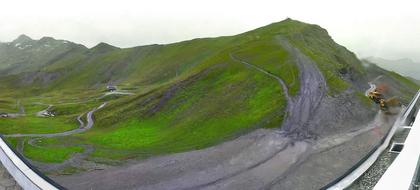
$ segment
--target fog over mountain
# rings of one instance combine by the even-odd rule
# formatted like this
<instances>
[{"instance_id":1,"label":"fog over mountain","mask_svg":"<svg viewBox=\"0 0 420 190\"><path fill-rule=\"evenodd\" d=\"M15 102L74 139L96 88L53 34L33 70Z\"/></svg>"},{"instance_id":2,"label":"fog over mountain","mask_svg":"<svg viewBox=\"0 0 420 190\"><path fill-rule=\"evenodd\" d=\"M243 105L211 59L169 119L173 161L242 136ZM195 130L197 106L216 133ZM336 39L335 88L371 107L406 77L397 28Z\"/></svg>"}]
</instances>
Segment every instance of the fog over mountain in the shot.
<instances>
[{"instance_id":1,"label":"fog over mountain","mask_svg":"<svg viewBox=\"0 0 420 190\"><path fill-rule=\"evenodd\" d=\"M369 57L365 59L378 65L379 66L389 70L397 72L402 75L408 76L415 79L420 80L420 62L415 62L412 60L407 58L395 60L390 60L382 58L376 57Z\"/></svg>"},{"instance_id":2,"label":"fog over mountain","mask_svg":"<svg viewBox=\"0 0 420 190\"><path fill-rule=\"evenodd\" d=\"M152 1L134 1L130 0L114 1L101 1L97 0L87 1L76 0L67 2L50 0L38 1L17 1L1 2L0 21L0 42L10 42L23 33L34 39L40 39L45 36L49 36L59 39L64 39L92 47L101 42L105 42L120 47L129 47L148 44L175 42L200 37L212 37L236 34L289 17L310 23L316 23L327 29L334 40L350 49L360 57L374 56L390 59L410 58L420 63L420 55L417 50L420 49L420 38L418 38L420 29L420 17L417 11L419 3L411 0L395 1L383 1L375 0L366 2L361 0L342 2L327 0L322 2L305 0L289 1L268 0L256 1L225 1L219 0L200 2L191 0L169 1L160 0Z\"/></svg>"}]
</instances>

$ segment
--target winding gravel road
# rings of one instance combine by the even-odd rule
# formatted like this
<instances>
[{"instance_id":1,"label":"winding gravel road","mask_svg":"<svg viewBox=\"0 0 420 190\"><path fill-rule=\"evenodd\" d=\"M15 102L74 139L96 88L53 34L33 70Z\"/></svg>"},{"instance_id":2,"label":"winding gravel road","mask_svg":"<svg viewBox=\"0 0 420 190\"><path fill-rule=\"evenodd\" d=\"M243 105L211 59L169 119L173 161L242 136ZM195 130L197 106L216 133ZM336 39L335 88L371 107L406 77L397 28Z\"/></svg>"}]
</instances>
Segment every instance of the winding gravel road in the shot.
<instances>
[{"instance_id":1,"label":"winding gravel road","mask_svg":"<svg viewBox=\"0 0 420 190\"><path fill-rule=\"evenodd\" d=\"M370 88L365 91L365 96L368 96L369 92L373 91L376 87L376 85L370 82L369 83Z\"/></svg>"},{"instance_id":2,"label":"winding gravel road","mask_svg":"<svg viewBox=\"0 0 420 190\"><path fill-rule=\"evenodd\" d=\"M7 117L12 118L14 118L23 116L27 115L25 113L25 109L23 105L20 100L18 100L16 106L19 110L19 112L17 113L7 113Z\"/></svg>"},{"instance_id":3,"label":"winding gravel road","mask_svg":"<svg viewBox=\"0 0 420 190\"><path fill-rule=\"evenodd\" d=\"M288 93L288 88L284 81L279 77L269 72L264 69L252 64L245 61L241 60L237 58L231 53L229 54L231 58L231 59L246 65L263 73L268 76L273 78L277 80L282 88L287 100L287 102L291 102L292 101Z\"/></svg>"},{"instance_id":4,"label":"winding gravel road","mask_svg":"<svg viewBox=\"0 0 420 190\"><path fill-rule=\"evenodd\" d=\"M382 75L381 75L377 77L373 80L368 83L370 87L370 88L365 91L365 96L368 96L368 93L374 90L375 88L376 90L376 85L373 83L375 82L384 76Z\"/></svg>"},{"instance_id":5,"label":"winding gravel road","mask_svg":"<svg viewBox=\"0 0 420 190\"><path fill-rule=\"evenodd\" d=\"M52 107L54 105L48 105L48 107L47 108L36 113L36 116L41 117L46 117L44 116L49 115L49 111Z\"/></svg>"},{"instance_id":6,"label":"winding gravel road","mask_svg":"<svg viewBox=\"0 0 420 190\"><path fill-rule=\"evenodd\" d=\"M96 99L101 99L107 96L114 95L134 95L135 93L123 91L114 91L110 92L107 92L98 98Z\"/></svg>"},{"instance_id":7,"label":"winding gravel road","mask_svg":"<svg viewBox=\"0 0 420 190\"><path fill-rule=\"evenodd\" d=\"M82 115L77 118L80 124L79 128L72 130L58 133L42 134L16 134L2 135L5 137L53 137L66 136L74 134L83 132L88 130L93 127L94 121L92 117L94 112L98 111L98 110L103 108L106 104L107 103L103 103L103 104L96 108L95 108L87 113L87 122L86 126L81 119Z\"/></svg>"}]
</instances>

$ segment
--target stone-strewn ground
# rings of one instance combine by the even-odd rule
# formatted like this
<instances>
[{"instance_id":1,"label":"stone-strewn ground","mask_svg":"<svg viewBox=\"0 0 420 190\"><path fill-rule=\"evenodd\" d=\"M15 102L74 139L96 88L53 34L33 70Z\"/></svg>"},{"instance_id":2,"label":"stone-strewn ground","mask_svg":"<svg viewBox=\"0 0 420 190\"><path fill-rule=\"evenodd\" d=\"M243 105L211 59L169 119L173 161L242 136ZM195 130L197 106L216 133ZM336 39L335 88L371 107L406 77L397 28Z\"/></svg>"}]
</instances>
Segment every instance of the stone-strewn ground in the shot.
<instances>
[{"instance_id":1,"label":"stone-strewn ground","mask_svg":"<svg viewBox=\"0 0 420 190\"><path fill-rule=\"evenodd\" d=\"M369 190L373 189L376 184L385 172L386 170L392 163L397 156L399 154L395 153L390 153L389 150L393 142L404 142L405 139L408 134L409 130L405 130L401 131L394 136L390 144L387 148L379 157L377 161L358 179L346 190Z\"/></svg>"},{"instance_id":2,"label":"stone-strewn ground","mask_svg":"<svg viewBox=\"0 0 420 190\"><path fill-rule=\"evenodd\" d=\"M0 163L0 190L20 190L22 189L16 182L13 178L8 172L4 166Z\"/></svg>"}]
</instances>

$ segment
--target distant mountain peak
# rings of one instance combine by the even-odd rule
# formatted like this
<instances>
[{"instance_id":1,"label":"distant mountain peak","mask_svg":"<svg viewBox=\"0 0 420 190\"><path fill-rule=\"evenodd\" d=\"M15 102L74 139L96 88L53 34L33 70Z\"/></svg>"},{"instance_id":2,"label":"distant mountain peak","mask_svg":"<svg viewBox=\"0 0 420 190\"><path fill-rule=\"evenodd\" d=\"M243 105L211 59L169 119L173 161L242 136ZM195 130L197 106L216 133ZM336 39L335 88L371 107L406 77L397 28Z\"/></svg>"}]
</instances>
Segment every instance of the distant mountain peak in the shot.
<instances>
[{"instance_id":1,"label":"distant mountain peak","mask_svg":"<svg viewBox=\"0 0 420 190\"><path fill-rule=\"evenodd\" d=\"M91 49L92 51L101 52L106 52L118 49L121 49L119 48L103 42L101 42L92 48Z\"/></svg>"},{"instance_id":2,"label":"distant mountain peak","mask_svg":"<svg viewBox=\"0 0 420 190\"><path fill-rule=\"evenodd\" d=\"M107 47L118 48L116 47L104 42L101 42L99 43L95 46L92 48L103 47Z\"/></svg>"},{"instance_id":3,"label":"distant mountain peak","mask_svg":"<svg viewBox=\"0 0 420 190\"><path fill-rule=\"evenodd\" d=\"M366 59L373 62L382 62L380 63L385 62L399 62L410 63L414 63L416 62L412 59L410 58L404 58L394 59L390 59L379 57L371 56L366 58L364 59Z\"/></svg>"},{"instance_id":4,"label":"distant mountain peak","mask_svg":"<svg viewBox=\"0 0 420 190\"><path fill-rule=\"evenodd\" d=\"M376 64L381 67L382 67L388 70L394 71L401 74L405 76L409 76L418 80L420 80L420 78L418 74L420 71L419 67L420 63L416 62L409 58L393 59L387 59L379 57L372 57L372 56L365 59L369 61Z\"/></svg>"},{"instance_id":5,"label":"distant mountain peak","mask_svg":"<svg viewBox=\"0 0 420 190\"><path fill-rule=\"evenodd\" d=\"M51 37L45 36L43 37L38 41L42 42L55 41L57 40Z\"/></svg>"},{"instance_id":6,"label":"distant mountain peak","mask_svg":"<svg viewBox=\"0 0 420 190\"><path fill-rule=\"evenodd\" d=\"M24 34L19 35L21 36L17 36L19 37L12 42L17 43L21 43L25 42L32 41L32 40L33 39L28 36Z\"/></svg>"}]
</instances>

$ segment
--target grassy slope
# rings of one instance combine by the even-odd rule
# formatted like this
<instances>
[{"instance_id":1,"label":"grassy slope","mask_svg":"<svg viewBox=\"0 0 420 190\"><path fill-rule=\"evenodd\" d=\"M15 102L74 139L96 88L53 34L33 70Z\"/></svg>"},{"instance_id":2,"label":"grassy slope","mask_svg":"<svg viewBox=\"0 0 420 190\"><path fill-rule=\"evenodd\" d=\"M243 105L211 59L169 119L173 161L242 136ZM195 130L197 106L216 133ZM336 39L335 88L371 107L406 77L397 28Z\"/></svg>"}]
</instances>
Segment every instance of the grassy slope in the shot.
<instances>
[{"instance_id":1,"label":"grassy slope","mask_svg":"<svg viewBox=\"0 0 420 190\"><path fill-rule=\"evenodd\" d=\"M34 116L28 116L24 117L3 119L0 122L0 134L15 134L19 133L23 134L32 133L54 133L73 129L77 127L76 121L70 123L66 121L63 117L47 118L42 118Z\"/></svg>"},{"instance_id":2,"label":"grassy slope","mask_svg":"<svg viewBox=\"0 0 420 190\"><path fill-rule=\"evenodd\" d=\"M96 123L93 129L87 132L44 144L48 148L42 149L29 148L24 154L40 161L53 162L58 161L42 156L42 154L54 154L61 160L68 157L71 152L77 152L73 145L59 151L49 146L62 143L64 139L71 139L78 143L91 144L97 149L92 156L119 159L148 156L208 147L260 127L280 127L283 119L286 103L284 95L277 81L229 58L232 53L237 58L258 66L282 78L289 87L289 94L296 95L299 88L299 80L298 69L291 57L278 42L277 35L279 34L315 61L326 78L331 94L338 94L352 85L350 79L346 78L345 74L363 75L365 71L355 56L343 47L336 44L321 27L290 20L286 20L245 33L228 37L198 39L167 45L154 45L123 49L114 48L103 44L86 52L81 51L50 64L40 70L45 72L60 73L60 78L47 84L38 83L19 86L27 90L18 89L7 86L11 81L15 83L19 76L11 76L1 79L6 88L10 88L12 92L0 93L0 97L7 97L9 102L12 94L30 102L40 101L50 104L80 102L76 104L62 104L55 107L59 115L67 115L59 126L72 120L77 127L74 117L100 104L104 100L92 99L101 95L104 85L111 81L120 87L129 88L137 95L110 98L107 106L95 114ZM27 96L35 94L41 94L36 98ZM30 126L35 125L27 121Z\"/></svg>"},{"instance_id":3,"label":"grassy slope","mask_svg":"<svg viewBox=\"0 0 420 190\"><path fill-rule=\"evenodd\" d=\"M105 109L97 114L101 119L97 128L81 135L87 141L107 147L121 149L136 149L153 153L174 152L202 148L222 141L257 127L278 127L282 120L285 101L278 83L257 72L247 68L226 58L228 62L217 65L194 81L190 81L174 91L178 91L159 110L152 114L153 106L138 109L128 108L117 111L112 109ZM134 100L137 106L141 105L150 97L146 97ZM104 123L116 123L106 128ZM171 90L165 89L166 93ZM122 117L118 117L121 113Z\"/></svg>"}]
</instances>

